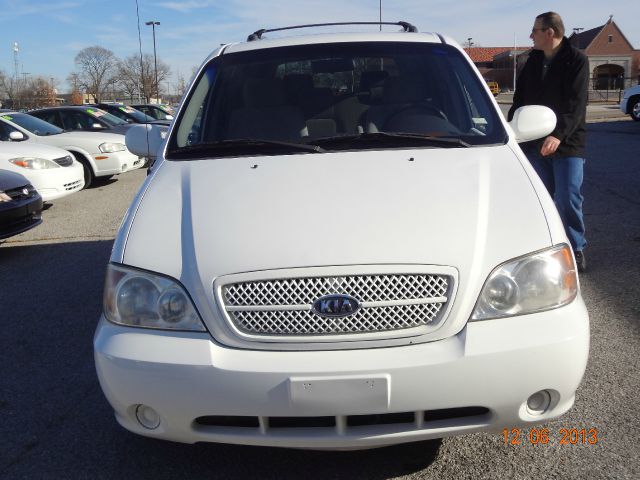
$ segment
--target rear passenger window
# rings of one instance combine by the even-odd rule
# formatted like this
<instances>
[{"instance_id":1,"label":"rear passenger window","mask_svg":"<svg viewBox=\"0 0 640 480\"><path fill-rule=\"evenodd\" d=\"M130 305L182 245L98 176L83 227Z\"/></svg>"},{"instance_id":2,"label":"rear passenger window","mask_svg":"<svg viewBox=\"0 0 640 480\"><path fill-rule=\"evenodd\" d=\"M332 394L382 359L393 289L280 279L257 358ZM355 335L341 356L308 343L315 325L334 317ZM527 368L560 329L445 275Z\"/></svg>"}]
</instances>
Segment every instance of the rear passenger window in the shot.
<instances>
[{"instance_id":1,"label":"rear passenger window","mask_svg":"<svg viewBox=\"0 0 640 480\"><path fill-rule=\"evenodd\" d=\"M64 128L61 124L56 111L46 111L44 112L39 112L38 117L39 118L47 122L55 125L59 127Z\"/></svg>"}]
</instances>

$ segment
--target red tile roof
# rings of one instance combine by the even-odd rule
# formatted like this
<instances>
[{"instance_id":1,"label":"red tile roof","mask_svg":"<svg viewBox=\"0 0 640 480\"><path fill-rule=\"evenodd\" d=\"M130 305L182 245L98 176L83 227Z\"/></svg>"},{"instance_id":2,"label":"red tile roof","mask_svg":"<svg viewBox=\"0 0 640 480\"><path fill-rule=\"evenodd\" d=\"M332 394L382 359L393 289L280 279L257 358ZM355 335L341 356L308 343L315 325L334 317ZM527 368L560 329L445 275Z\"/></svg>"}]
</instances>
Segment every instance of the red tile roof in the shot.
<instances>
[{"instance_id":1,"label":"red tile roof","mask_svg":"<svg viewBox=\"0 0 640 480\"><path fill-rule=\"evenodd\" d=\"M494 57L495 56L506 51L513 50L513 46L509 47L478 47L464 48L465 51L470 57L474 63L488 62L492 62ZM531 47L515 47L519 50L530 48Z\"/></svg>"}]
</instances>

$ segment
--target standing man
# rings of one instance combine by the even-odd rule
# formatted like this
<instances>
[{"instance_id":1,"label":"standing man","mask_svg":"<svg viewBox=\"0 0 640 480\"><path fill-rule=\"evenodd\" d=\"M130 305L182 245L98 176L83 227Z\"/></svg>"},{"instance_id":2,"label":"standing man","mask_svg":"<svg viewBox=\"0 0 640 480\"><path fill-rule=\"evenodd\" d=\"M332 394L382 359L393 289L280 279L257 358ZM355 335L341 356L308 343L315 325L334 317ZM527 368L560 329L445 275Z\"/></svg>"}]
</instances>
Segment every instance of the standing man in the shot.
<instances>
[{"instance_id":1,"label":"standing man","mask_svg":"<svg viewBox=\"0 0 640 480\"><path fill-rule=\"evenodd\" d=\"M572 46L564 35L565 29L560 15L554 12L546 12L536 17L530 37L533 41L533 49L519 77L512 106L507 117L511 120L516 109L525 105L543 105L552 109L557 117L556 127L546 138L532 142L523 143L521 147L554 200L575 254L578 270L583 273L586 269L584 250L586 244L581 189L583 180L584 152L586 131L585 124L589 74L588 61L585 55Z\"/></svg>"}]
</instances>

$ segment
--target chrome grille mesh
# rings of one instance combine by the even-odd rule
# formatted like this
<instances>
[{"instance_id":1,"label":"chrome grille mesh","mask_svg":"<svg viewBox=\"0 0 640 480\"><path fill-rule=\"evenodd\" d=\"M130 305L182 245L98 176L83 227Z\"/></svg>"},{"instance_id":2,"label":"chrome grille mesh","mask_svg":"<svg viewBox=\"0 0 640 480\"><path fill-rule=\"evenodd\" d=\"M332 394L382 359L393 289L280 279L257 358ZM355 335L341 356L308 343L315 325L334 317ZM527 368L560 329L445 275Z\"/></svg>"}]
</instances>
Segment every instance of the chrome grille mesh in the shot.
<instances>
[{"instance_id":1,"label":"chrome grille mesh","mask_svg":"<svg viewBox=\"0 0 640 480\"><path fill-rule=\"evenodd\" d=\"M405 275L371 275L353 276L297 278L238 283L225 286L223 292L226 305L291 305L310 304L323 295L334 294L344 294L352 296L363 302L416 299L445 296L448 286L448 280L447 276L437 275L407 274Z\"/></svg>"},{"instance_id":2,"label":"chrome grille mesh","mask_svg":"<svg viewBox=\"0 0 640 480\"><path fill-rule=\"evenodd\" d=\"M444 310L451 283L450 277L446 275L412 274L382 274L324 277L311 277L265 280L222 285L222 297L225 309L231 320L240 331L251 334L274 335L321 335L386 332L428 325L436 321ZM317 315L312 309L312 305L318 298L333 294L342 294L351 296L360 302L361 308L351 315L342 317L329 317Z\"/></svg>"}]
</instances>

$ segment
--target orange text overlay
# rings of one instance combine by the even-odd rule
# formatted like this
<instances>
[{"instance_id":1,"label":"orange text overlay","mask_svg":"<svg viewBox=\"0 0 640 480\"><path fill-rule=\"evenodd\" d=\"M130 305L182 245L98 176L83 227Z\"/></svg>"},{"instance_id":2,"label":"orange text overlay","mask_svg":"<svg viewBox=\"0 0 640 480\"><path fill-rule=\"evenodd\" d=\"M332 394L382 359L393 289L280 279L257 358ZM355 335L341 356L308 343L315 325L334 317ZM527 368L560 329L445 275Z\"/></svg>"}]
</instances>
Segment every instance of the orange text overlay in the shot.
<instances>
[{"instance_id":1,"label":"orange text overlay","mask_svg":"<svg viewBox=\"0 0 640 480\"><path fill-rule=\"evenodd\" d=\"M502 432L503 438L505 445L546 445L550 444L571 445L596 445L599 440L597 428L560 428L556 429L540 428L532 428L528 429L514 428L509 429L505 428Z\"/></svg>"}]
</instances>

